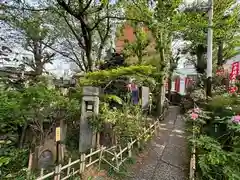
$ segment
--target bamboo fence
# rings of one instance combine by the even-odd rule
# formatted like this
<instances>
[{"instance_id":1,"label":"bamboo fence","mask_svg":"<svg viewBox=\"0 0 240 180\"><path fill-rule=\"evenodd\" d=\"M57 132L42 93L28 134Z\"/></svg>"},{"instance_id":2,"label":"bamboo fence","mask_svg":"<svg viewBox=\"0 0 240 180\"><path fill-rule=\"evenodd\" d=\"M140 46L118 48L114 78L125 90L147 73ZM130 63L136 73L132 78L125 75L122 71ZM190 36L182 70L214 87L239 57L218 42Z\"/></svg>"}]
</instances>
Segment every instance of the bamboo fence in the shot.
<instances>
[{"instance_id":1,"label":"bamboo fence","mask_svg":"<svg viewBox=\"0 0 240 180\"><path fill-rule=\"evenodd\" d=\"M149 134L154 135L152 134L157 133L157 129L159 129L160 125L159 120L157 120L146 129L145 127L144 132L135 139L128 142L126 147L122 148L121 149L121 145L116 145L109 148L104 147L102 146L98 149L94 151L95 150L91 149L89 154L81 154L81 158L74 161L70 158L69 157L68 164L67 164L63 166L60 164L56 166L54 171L51 172L44 175L44 171L42 168L40 175L37 179L38 180L45 180L51 178L55 180L65 180L75 176L78 175L82 174L85 170L87 168L97 163L98 163L99 168L101 167L101 163L104 162L114 169L115 171L119 171L120 166L124 163L127 159L132 157L132 151L135 144L137 143L137 146L140 147L141 140L144 135ZM79 166L79 168L77 169L73 167ZM105 158L109 156L113 158ZM94 158L94 156L98 156Z\"/></svg>"}]
</instances>

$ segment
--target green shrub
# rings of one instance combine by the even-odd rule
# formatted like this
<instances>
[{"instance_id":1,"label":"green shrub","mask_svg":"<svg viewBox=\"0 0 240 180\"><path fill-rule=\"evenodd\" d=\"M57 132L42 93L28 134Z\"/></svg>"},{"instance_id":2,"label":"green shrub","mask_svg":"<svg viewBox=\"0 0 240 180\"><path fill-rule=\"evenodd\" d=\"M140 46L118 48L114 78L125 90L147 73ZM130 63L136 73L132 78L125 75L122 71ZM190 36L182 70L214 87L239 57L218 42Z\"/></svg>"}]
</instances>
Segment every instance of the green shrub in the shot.
<instances>
[{"instance_id":1,"label":"green shrub","mask_svg":"<svg viewBox=\"0 0 240 180\"><path fill-rule=\"evenodd\" d=\"M197 167L203 180L240 180L240 164L239 160L240 156L240 120L233 121L233 117L237 118L236 117L240 105L238 96L227 95L223 96L217 95L212 98L212 99L204 109L202 109L198 115L197 119L193 120L190 117L188 113L187 115L188 119L194 123L194 128L195 136L191 137L191 142L194 143L197 149Z\"/></svg>"}]
</instances>

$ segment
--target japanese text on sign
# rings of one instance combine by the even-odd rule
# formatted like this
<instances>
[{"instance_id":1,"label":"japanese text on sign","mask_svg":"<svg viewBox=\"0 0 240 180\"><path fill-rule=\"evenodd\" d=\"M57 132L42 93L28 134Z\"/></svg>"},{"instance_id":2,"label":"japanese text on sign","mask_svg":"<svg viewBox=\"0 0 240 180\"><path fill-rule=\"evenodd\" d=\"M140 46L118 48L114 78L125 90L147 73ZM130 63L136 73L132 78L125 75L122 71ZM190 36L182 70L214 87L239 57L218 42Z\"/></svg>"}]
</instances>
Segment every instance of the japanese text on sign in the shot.
<instances>
[{"instance_id":1,"label":"japanese text on sign","mask_svg":"<svg viewBox=\"0 0 240 180\"><path fill-rule=\"evenodd\" d=\"M60 141L61 139L61 131L60 127L57 127L56 130L56 135L55 133L56 138L56 142Z\"/></svg>"}]
</instances>

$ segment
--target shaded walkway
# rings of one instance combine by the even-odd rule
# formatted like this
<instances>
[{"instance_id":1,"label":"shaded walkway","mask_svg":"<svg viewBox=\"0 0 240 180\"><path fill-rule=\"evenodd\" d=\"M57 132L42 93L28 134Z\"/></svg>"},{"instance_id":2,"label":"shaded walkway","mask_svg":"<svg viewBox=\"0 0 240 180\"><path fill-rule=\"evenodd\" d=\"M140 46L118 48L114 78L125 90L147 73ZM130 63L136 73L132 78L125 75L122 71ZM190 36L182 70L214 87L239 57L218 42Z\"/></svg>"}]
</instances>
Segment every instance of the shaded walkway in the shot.
<instances>
[{"instance_id":1,"label":"shaded walkway","mask_svg":"<svg viewBox=\"0 0 240 180\"><path fill-rule=\"evenodd\" d=\"M188 175L189 161L190 157L188 151L188 146L186 137L186 133L184 131L185 127L185 123L179 115L179 108L175 106L172 106L169 108L169 112L166 118L161 123L161 127L159 132L157 136L152 140L148 146L146 151L142 155L137 158L137 161L128 177L125 179L138 180L188 180Z\"/></svg>"}]
</instances>

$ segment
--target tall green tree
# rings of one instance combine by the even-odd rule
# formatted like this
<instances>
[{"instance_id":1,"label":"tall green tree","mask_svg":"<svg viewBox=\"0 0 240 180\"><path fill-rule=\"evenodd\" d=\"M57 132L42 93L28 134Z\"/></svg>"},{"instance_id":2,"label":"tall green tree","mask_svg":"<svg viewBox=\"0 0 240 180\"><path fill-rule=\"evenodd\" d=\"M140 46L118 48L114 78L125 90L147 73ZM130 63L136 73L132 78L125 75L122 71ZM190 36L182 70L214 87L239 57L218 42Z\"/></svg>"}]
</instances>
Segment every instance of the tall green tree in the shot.
<instances>
[{"instance_id":1,"label":"tall green tree","mask_svg":"<svg viewBox=\"0 0 240 180\"><path fill-rule=\"evenodd\" d=\"M143 62L143 58L146 54L147 56L147 48L151 41L150 40L150 36L149 32L147 32L146 28L143 23L135 22L131 22L130 25L133 29L134 41L130 43L128 39L125 40L126 43L124 47L124 54L130 57L136 56L138 60L137 62L138 64L142 64Z\"/></svg>"},{"instance_id":2,"label":"tall green tree","mask_svg":"<svg viewBox=\"0 0 240 180\"><path fill-rule=\"evenodd\" d=\"M169 62L172 57L171 47L173 35L177 30L178 27L177 22L178 11L177 10L181 2L180 0L168 1L157 0L155 1L148 1L139 0L135 1L129 1L125 4L126 6L126 12L127 17L132 19L136 17L135 21L140 21L144 23L144 24L151 32L155 42L155 47L159 55L158 64L157 68L158 70L156 74L156 79L158 83L158 89L156 93L158 101L157 102L157 107L159 116L161 112L162 98L162 94L161 90L162 90L163 81L166 77L163 76L164 72L166 72L166 75L169 67Z\"/></svg>"},{"instance_id":3,"label":"tall green tree","mask_svg":"<svg viewBox=\"0 0 240 180\"><path fill-rule=\"evenodd\" d=\"M52 130L59 121L65 118L66 122L75 120L75 118L79 117L79 104L78 100L69 98L62 95L58 90L48 87L48 84L42 82L38 82L33 85L25 88L21 92L14 89L6 90L0 89L0 96L1 100L0 105L0 132L1 136L0 149L0 167L1 171L0 178L4 180L7 176L15 179L19 178L20 171L27 166L28 154L29 147L35 147L39 145L42 145L52 132ZM27 136L27 132L31 134L33 136Z\"/></svg>"},{"instance_id":4,"label":"tall green tree","mask_svg":"<svg viewBox=\"0 0 240 180\"><path fill-rule=\"evenodd\" d=\"M60 16L60 17L64 19L66 25L67 25L68 29L71 33L71 36L74 37L77 42L77 46L79 47L79 51L81 51L81 56L79 57L75 52L75 58L79 58L80 63L79 64L81 71L93 71L95 67L96 61L101 59L102 51L103 50L107 40L109 39L109 36L112 29L112 24L110 23L110 19L113 14L113 10L115 5L110 3L110 1L100 1L98 2L90 0L82 1L71 0L67 2L63 0L57 0L56 10Z\"/></svg>"},{"instance_id":5,"label":"tall green tree","mask_svg":"<svg viewBox=\"0 0 240 180\"><path fill-rule=\"evenodd\" d=\"M214 51L214 62L221 66L225 60L232 57L238 53L235 48L239 45L239 34L238 36L239 28L239 6L235 0L215 0L214 3L213 33ZM197 71L202 74L205 72L206 66L206 55L207 39L208 17L206 12L199 4L199 6L188 9L178 18L181 23L181 31L182 38L190 43L186 48L186 53L190 53L192 61L195 65ZM197 7L198 11L195 11Z\"/></svg>"},{"instance_id":6,"label":"tall green tree","mask_svg":"<svg viewBox=\"0 0 240 180\"><path fill-rule=\"evenodd\" d=\"M17 52L15 49L15 53L22 56L15 56L15 58L9 60L16 61L20 61L23 66L30 68L33 76L36 77L43 74L44 70L46 72L45 65L54 61L55 53L51 51L48 47L54 45L58 36L53 29L48 21L50 15L52 14L47 11L35 11L25 10L21 9L22 5L17 3L13 5L15 6L10 6L6 5L2 7L3 14L1 15L2 23L5 23L5 26L8 26L9 34L4 38L14 39L14 45L22 48L24 52ZM13 49L9 54L13 53Z\"/></svg>"}]
</instances>

